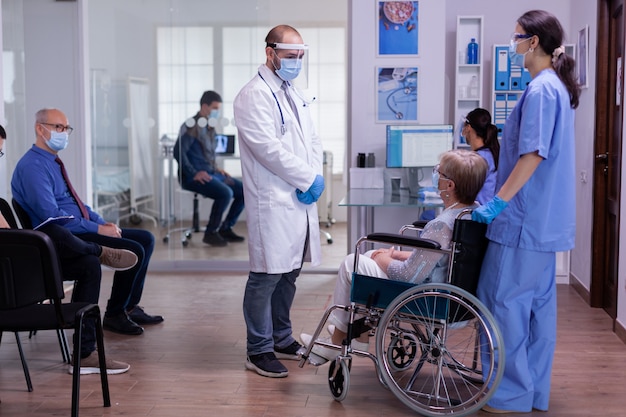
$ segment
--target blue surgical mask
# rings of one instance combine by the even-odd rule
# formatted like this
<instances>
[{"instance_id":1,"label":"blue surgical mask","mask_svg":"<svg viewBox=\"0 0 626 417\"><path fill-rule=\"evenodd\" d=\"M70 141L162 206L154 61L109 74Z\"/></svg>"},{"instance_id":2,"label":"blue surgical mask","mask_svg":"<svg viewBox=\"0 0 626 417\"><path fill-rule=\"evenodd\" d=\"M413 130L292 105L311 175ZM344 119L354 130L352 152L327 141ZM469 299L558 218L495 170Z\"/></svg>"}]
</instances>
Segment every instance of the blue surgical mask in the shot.
<instances>
[{"instance_id":1,"label":"blue surgical mask","mask_svg":"<svg viewBox=\"0 0 626 417\"><path fill-rule=\"evenodd\" d=\"M63 150L67 147L69 140L69 136L67 132L57 132L53 130L49 130L51 135L49 140L46 140L46 145L51 149L57 152Z\"/></svg>"},{"instance_id":2,"label":"blue surgical mask","mask_svg":"<svg viewBox=\"0 0 626 417\"><path fill-rule=\"evenodd\" d=\"M279 60L281 64L280 69L276 69L276 73L282 80L286 81L290 81L296 78L299 74L302 67L302 60L295 58L291 59L283 58Z\"/></svg>"},{"instance_id":3,"label":"blue surgical mask","mask_svg":"<svg viewBox=\"0 0 626 417\"><path fill-rule=\"evenodd\" d=\"M219 116L219 110L217 109L213 109L210 111L209 118L210 119L217 119Z\"/></svg>"},{"instance_id":4,"label":"blue surgical mask","mask_svg":"<svg viewBox=\"0 0 626 417\"><path fill-rule=\"evenodd\" d=\"M509 54L511 65L518 66L516 67L525 68L524 63L525 55L531 50L529 49L526 53L521 54L516 51L518 44L529 40L532 38L528 38L518 42L511 40L509 47Z\"/></svg>"}]
</instances>

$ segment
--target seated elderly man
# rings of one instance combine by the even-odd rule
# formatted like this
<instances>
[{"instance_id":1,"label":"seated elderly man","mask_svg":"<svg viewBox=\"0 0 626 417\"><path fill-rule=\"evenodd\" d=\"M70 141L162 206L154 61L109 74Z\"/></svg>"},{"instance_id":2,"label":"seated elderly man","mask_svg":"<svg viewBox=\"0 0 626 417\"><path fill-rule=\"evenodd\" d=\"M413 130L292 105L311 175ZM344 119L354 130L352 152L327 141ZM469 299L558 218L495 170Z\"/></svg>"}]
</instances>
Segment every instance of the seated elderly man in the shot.
<instances>
[{"instance_id":1,"label":"seated elderly man","mask_svg":"<svg viewBox=\"0 0 626 417\"><path fill-rule=\"evenodd\" d=\"M137 256L128 250L111 248L82 240L73 235L69 230L55 223L48 223L37 229L50 237L58 254L63 279L69 281L76 281L72 294L72 301L98 304L102 274L101 264L116 270L126 270L132 268L137 262ZM86 320L81 334L81 374L100 373L98 353L96 347L95 323L91 320ZM131 366L126 363L114 360L107 356L106 361L107 374L118 374L126 372ZM0 124L0 157L4 154L3 149L7 134ZM0 228L11 228L7 220L0 212ZM73 373L73 366L69 366L69 372Z\"/></svg>"},{"instance_id":2,"label":"seated elderly man","mask_svg":"<svg viewBox=\"0 0 626 417\"><path fill-rule=\"evenodd\" d=\"M57 109L43 109L37 112L35 126L36 142L19 161L14 171L11 183L13 197L29 215L33 224L38 224L50 217L73 215L74 219L63 225L75 235L84 241L112 248L129 250L137 256L138 260L137 264L129 270L115 272L113 286L103 319L103 327L107 330L128 335L140 335L145 330L140 326L163 322L163 317L156 315L148 315L139 304L142 294L148 266L154 247L154 236L149 231L137 229L120 229L116 224L107 222L82 201L74 189L68 177L63 163L57 154L69 144L69 134L73 131L64 113Z\"/></svg>"},{"instance_id":3,"label":"seated elderly man","mask_svg":"<svg viewBox=\"0 0 626 417\"><path fill-rule=\"evenodd\" d=\"M444 211L425 226L420 236L425 239L429 239L438 242L442 249L449 249L455 220L462 210L477 207L475 200L485 181L487 170L487 164L481 156L474 152L466 150L452 150L443 154L439 164L433 171L433 186L437 187L444 205ZM359 257L358 273L365 275L414 283L443 282L447 276L448 256L436 252L419 249L411 251L400 251L390 248L370 251ZM349 305L352 275L354 264L354 254L349 254L340 266L334 292L334 304ZM336 309L331 313L329 320L334 326L332 337L322 340L340 346L347 335L347 326L349 322L349 312ZM334 359L341 352L315 344L311 351L325 361ZM352 347L364 351L368 350L368 333L364 333L352 342ZM311 343L313 337L309 334L303 333L300 340L307 346Z\"/></svg>"}]
</instances>

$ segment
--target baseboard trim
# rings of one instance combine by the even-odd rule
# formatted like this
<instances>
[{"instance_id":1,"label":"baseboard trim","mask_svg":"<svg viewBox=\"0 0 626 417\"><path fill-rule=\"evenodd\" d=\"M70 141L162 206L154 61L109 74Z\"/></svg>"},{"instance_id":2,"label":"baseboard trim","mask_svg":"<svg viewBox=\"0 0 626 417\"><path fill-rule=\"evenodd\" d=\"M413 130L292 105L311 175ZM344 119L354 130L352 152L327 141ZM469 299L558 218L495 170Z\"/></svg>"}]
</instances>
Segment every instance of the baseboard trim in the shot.
<instances>
[{"instance_id":1,"label":"baseboard trim","mask_svg":"<svg viewBox=\"0 0 626 417\"><path fill-rule=\"evenodd\" d=\"M571 273L569 275L569 283L573 288L583 299L587 305L590 305L590 293L588 289L584 287L580 281L576 276Z\"/></svg>"},{"instance_id":2,"label":"baseboard trim","mask_svg":"<svg viewBox=\"0 0 626 417\"><path fill-rule=\"evenodd\" d=\"M614 325L615 329L615 333L622 342L626 344L626 328L623 324L616 320L615 319Z\"/></svg>"}]
</instances>

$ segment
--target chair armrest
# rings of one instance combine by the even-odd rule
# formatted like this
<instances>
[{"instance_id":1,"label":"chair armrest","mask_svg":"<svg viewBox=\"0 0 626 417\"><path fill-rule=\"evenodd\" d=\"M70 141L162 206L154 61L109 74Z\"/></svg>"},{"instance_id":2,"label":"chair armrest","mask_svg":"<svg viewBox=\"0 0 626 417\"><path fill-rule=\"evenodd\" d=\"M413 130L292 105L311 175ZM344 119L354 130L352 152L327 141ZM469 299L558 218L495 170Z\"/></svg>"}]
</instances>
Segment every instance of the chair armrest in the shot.
<instances>
[{"instance_id":1,"label":"chair armrest","mask_svg":"<svg viewBox=\"0 0 626 417\"><path fill-rule=\"evenodd\" d=\"M409 237L397 234L379 233L373 233L368 235L364 240L397 245L402 246L408 246L429 249L441 249L441 245L437 242L432 240L415 237Z\"/></svg>"}]
</instances>

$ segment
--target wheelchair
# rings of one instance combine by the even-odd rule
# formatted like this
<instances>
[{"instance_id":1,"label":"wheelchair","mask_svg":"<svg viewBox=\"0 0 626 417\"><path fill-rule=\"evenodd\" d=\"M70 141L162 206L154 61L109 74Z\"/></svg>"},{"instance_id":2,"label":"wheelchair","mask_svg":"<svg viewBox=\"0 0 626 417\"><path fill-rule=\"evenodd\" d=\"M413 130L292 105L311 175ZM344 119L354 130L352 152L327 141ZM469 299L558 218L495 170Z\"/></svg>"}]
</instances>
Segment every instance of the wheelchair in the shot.
<instances>
[{"instance_id":1,"label":"wheelchair","mask_svg":"<svg viewBox=\"0 0 626 417\"><path fill-rule=\"evenodd\" d=\"M328 382L332 396L338 401L345 400L349 391L352 356L367 357L374 361L379 381L403 403L417 413L427 416L464 416L477 412L494 393L502 377L504 360L502 336L492 315L475 295L480 269L487 244L486 225L461 218L472 212L468 209L461 212L456 218L450 250L441 249L438 242L405 235L407 231L418 230L411 225L402 227L401 234L374 233L359 239L356 246L350 305L333 305L326 310L299 363L302 368L307 361L316 365L316 355L311 352L315 344L342 351L329 365ZM446 283L413 284L405 282L367 276L357 273L358 258L366 243L394 245L436 251L448 256L448 274ZM350 316L346 337L341 346L317 340L330 314L334 309L344 309ZM351 348L351 341L366 331L375 338L375 354Z\"/></svg>"}]
</instances>

